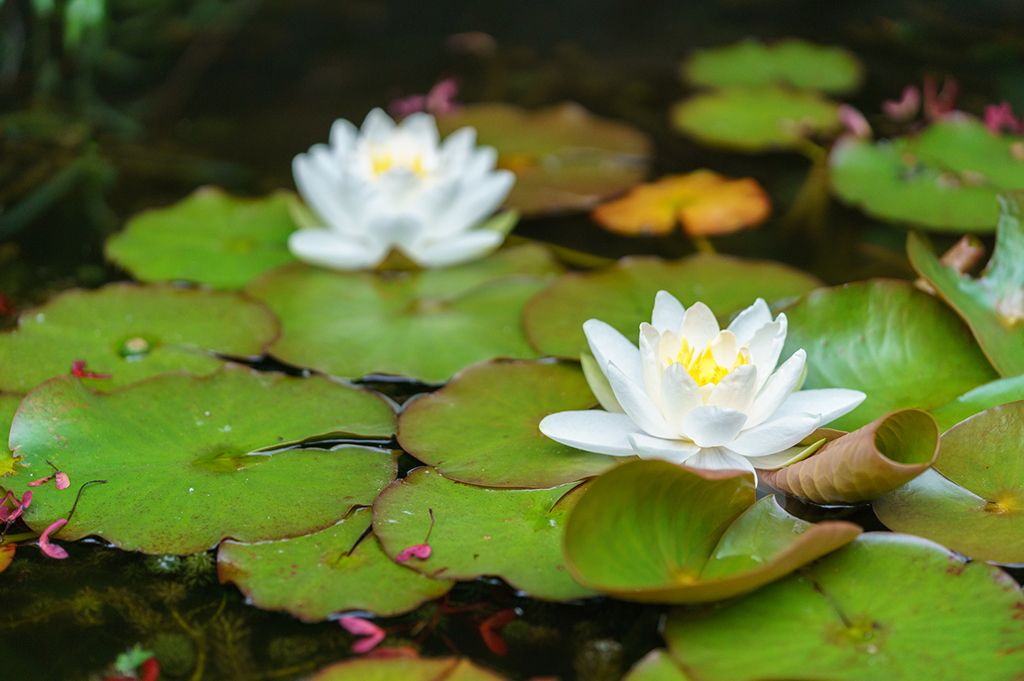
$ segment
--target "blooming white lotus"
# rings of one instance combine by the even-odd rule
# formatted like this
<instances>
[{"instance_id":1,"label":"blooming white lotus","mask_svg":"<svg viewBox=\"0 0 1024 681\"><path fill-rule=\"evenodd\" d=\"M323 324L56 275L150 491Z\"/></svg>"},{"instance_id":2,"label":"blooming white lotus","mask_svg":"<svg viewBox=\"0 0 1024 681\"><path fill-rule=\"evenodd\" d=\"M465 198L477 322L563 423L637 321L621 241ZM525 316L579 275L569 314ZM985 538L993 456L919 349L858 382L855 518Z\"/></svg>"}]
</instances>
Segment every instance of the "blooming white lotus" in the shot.
<instances>
[{"instance_id":1,"label":"blooming white lotus","mask_svg":"<svg viewBox=\"0 0 1024 681\"><path fill-rule=\"evenodd\" d=\"M591 349L615 396L600 399L606 410L571 411L552 414L541 420L540 430L547 436L566 445L603 454L663 459L697 468L753 470L778 465L778 454L799 443L819 426L856 408L866 397L861 391L841 389L799 390L807 354L799 349L776 370L787 332L787 319L782 313L773 321L767 304L760 298L722 331L711 309L699 301L686 310L674 296L663 290L657 294L651 324L640 325L639 349L610 325L592 318L583 327Z\"/></svg>"},{"instance_id":2,"label":"blooming white lotus","mask_svg":"<svg viewBox=\"0 0 1024 681\"><path fill-rule=\"evenodd\" d=\"M287 242L292 253L303 261L335 269L365 269L380 264L394 248L422 267L443 267L482 257L502 244L505 232L482 224L502 203L516 180L513 172L495 169L497 155L494 148L475 145L475 130L469 126L455 131L439 145L439 133L433 116L415 112L397 124L380 109L373 109L359 129L346 120L336 120L330 132L330 145L319 144L293 159L295 183L306 202L323 223L322 227L298 229Z\"/></svg>"}]
</instances>

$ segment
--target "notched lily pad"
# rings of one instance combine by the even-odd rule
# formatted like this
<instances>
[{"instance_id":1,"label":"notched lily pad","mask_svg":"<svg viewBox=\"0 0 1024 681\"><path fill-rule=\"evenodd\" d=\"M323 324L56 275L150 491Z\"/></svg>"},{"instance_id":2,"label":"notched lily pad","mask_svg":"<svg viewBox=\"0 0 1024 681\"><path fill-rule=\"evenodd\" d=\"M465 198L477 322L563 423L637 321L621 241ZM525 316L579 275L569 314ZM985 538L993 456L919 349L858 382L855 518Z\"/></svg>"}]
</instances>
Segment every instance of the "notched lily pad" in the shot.
<instances>
[{"instance_id":1,"label":"notched lily pad","mask_svg":"<svg viewBox=\"0 0 1024 681\"><path fill-rule=\"evenodd\" d=\"M674 658L696 678L720 681L753 681L763 679L858 681L961 681L965 679L1016 681L1024 665L1024 597L1018 584L996 567L965 561L935 543L915 537L886 533L870 533L791 576L745 597L716 607L672 611L663 635Z\"/></svg>"},{"instance_id":2,"label":"notched lily pad","mask_svg":"<svg viewBox=\"0 0 1024 681\"><path fill-rule=\"evenodd\" d=\"M1024 441L1024 400L989 409L966 420L943 434L940 453L934 469L874 502L875 513L886 526L900 532L908 532L932 539L974 559L1010 563L1024 563L1024 537L1020 529L1024 520L1024 470L1021 466L1021 445Z\"/></svg>"},{"instance_id":3,"label":"notched lily pad","mask_svg":"<svg viewBox=\"0 0 1024 681\"><path fill-rule=\"evenodd\" d=\"M124 230L108 239L105 248L106 257L143 281L188 281L221 288L240 289L259 274L296 260L287 247L288 236L297 228L290 214L290 204L298 199L290 193L278 192L262 199L235 198L217 188L205 187L170 207L144 212L130 219Z\"/></svg>"},{"instance_id":4,"label":"notched lily pad","mask_svg":"<svg viewBox=\"0 0 1024 681\"><path fill-rule=\"evenodd\" d=\"M389 657L352 659L330 665L324 668L311 677L308 681L503 681L503 677L475 665L467 659L457 658L425 658L401 656Z\"/></svg>"},{"instance_id":5,"label":"notched lily pad","mask_svg":"<svg viewBox=\"0 0 1024 681\"><path fill-rule=\"evenodd\" d=\"M248 543L301 535L332 525L356 505L369 505L396 475L396 453L364 446L343 446L334 450L280 449L313 436L344 433L387 439L395 429L391 407L374 395L315 377L300 379L230 365L221 372L203 379L181 373L161 376L109 394L94 394L75 378L58 378L45 383L28 394L12 425L10 444L26 469L5 480L5 486L21 495L32 480L51 473L47 460L68 474L75 485L96 479L108 482L87 487L69 523L60 532L59 538L72 540L96 534L123 549L156 554L185 554L206 551L228 536ZM37 488L25 520L38 532L70 512L76 493L45 486Z\"/></svg>"},{"instance_id":6,"label":"notched lily pad","mask_svg":"<svg viewBox=\"0 0 1024 681\"><path fill-rule=\"evenodd\" d=\"M500 361L475 365L461 372L441 390L412 402L403 410L399 423L399 439L404 449L421 461L433 466L447 478L472 484L494 487L548 488L600 474L618 463L620 458L586 452L559 444L542 435L538 428L539 421L549 414L561 411L587 409L596 406L597 402L579 367L567 364Z\"/></svg>"},{"instance_id":7,"label":"notched lily pad","mask_svg":"<svg viewBox=\"0 0 1024 681\"><path fill-rule=\"evenodd\" d=\"M932 410L932 415L943 432L972 416L992 407L1024 399L1024 376L1016 376L989 382L969 391L947 404Z\"/></svg>"},{"instance_id":8,"label":"notched lily pad","mask_svg":"<svg viewBox=\"0 0 1024 681\"><path fill-rule=\"evenodd\" d=\"M391 486L374 503L374 530L387 554L393 558L405 548L429 541L432 551L428 559L411 559L407 565L436 579L469 580L485 575L500 577L514 587L542 600L569 600L594 595L591 591L577 584L565 569L561 553L564 522L578 495L572 484L542 490L502 489L479 487L448 480L431 468L422 466Z\"/></svg>"},{"instance_id":9,"label":"notched lily pad","mask_svg":"<svg viewBox=\"0 0 1024 681\"><path fill-rule=\"evenodd\" d=\"M829 521L813 525L789 515L769 496L755 503L754 476L733 471L694 470L661 461L649 460L626 463L593 481L577 503L567 523L564 544L567 566L580 583L624 600L667 603L694 603L718 600L749 592L853 540L862 529L849 522Z\"/></svg>"},{"instance_id":10,"label":"notched lily pad","mask_svg":"<svg viewBox=\"0 0 1024 681\"><path fill-rule=\"evenodd\" d=\"M913 408L928 410L945 404L967 391L997 377L965 325L945 305L906 282L894 280L872 280L816 290L785 309L789 322L783 359L802 347L807 353L805 389L844 388L861 390L868 396L858 408L828 424L837 429L854 430L896 409Z\"/></svg>"},{"instance_id":11,"label":"notched lily pad","mask_svg":"<svg viewBox=\"0 0 1024 681\"><path fill-rule=\"evenodd\" d=\"M498 167L513 171L518 178L505 204L528 216L564 210L587 210L602 199L622 191L645 178L654 146L646 134L624 123L598 117L576 104L568 102L532 112L503 102L466 105L459 113L438 118L438 125L443 136L465 125L476 128L478 143L495 147L498 152Z\"/></svg>"},{"instance_id":12,"label":"notched lily pad","mask_svg":"<svg viewBox=\"0 0 1024 681\"><path fill-rule=\"evenodd\" d=\"M840 47L818 45L804 40L790 39L767 45L756 39L748 39L728 46L696 51L683 66L682 73L685 80L697 85L718 87L780 85L838 93L851 91L858 86L863 74L863 67L855 56Z\"/></svg>"},{"instance_id":13,"label":"notched lily pad","mask_svg":"<svg viewBox=\"0 0 1024 681\"><path fill-rule=\"evenodd\" d=\"M829 134L839 130L838 105L813 91L790 90L772 86L743 88L733 87L695 95L675 105L671 114L673 128L689 135L706 144L749 152L799 148L807 138L821 134Z\"/></svg>"},{"instance_id":14,"label":"notched lily pad","mask_svg":"<svg viewBox=\"0 0 1024 681\"><path fill-rule=\"evenodd\" d=\"M914 233L908 234L907 251L911 263L945 301L967 322L980 346L999 373L1004 376L1018 376L1024 374L1024 223L1021 219L1021 201L1024 197L1022 192L999 196L1001 208L995 247L991 259L979 278L961 274L938 259L923 238Z\"/></svg>"},{"instance_id":15,"label":"notched lily pad","mask_svg":"<svg viewBox=\"0 0 1024 681\"><path fill-rule=\"evenodd\" d=\"M524 310L523 322L532 345L543 354L576 359L587 344L581 325L593 317L608 323L631 339L637 338L640 322L650 321L653 302L658 290L667 290L688 306L700 300L726 319L729 314L746 308L759 296L769 301L798 296L821 286L820 280L805 272L777 263L720 255L698 254L680 260L669 261L647 256L630 256L603 270L587 273L571 272L561 276L554 284L531 299Z\"/></svg>"},{"instance_id":16,"label":"notched lily pad","mask_svg":"<svg viewBox=\"0 0 1024 681\"><path fill-rule=\"evenodd\" d=\"M807 458L776 470L761 471L760 479L779 490L821 504L850 504L873 500L893 490L923 473L934 463L939 452L939 429L934 419L926 412L915 409L903 409L882 417L856 431L829 441Z\"/></svg>"},{"instance_id":17,"label":"notched lily pad","mask_svg":"<svg viewBox=\"0 0 1024 681\"><path fill-rule=\"evenodd\" d=\"M276 541L248 544L229 540L221 543L218 552L218 572L221 583L231 582L237 585L249 601L261 609L286 611L306 622L324 621L333 613L349 611L368 611L380 616L395 616L412 610L425 602L439 597L452 588L453 582L435 580L394 562L383 553L375 536L369 531L372 518L371 508L360 508L331 527L309 535Z\"/></svg>"},{"instance_id":18,"label":"notched lily pad","mask_svg":"<svg viewBox=\"0 0 1024 681\"><path fill-rule=\"evenodd\" d=\"M98 389L109 390L170 371L188 371L197 375L211 374L225 363L213 353L244 358L261 356L279 332L278 322L267 307L237 293L182 288L166 285L141 286L116 282L96 290L74 290L62 293L46 304L22 314L16 331L0 334L0 391L23 393L47 379L70 373L75 360L85 360L87 371L110 375L109 379L83 379Z\"/></svg>"},{"instance_id":19,"label":"notched lily pad","mask_svg":"<svg viewBox=\"0 0 1024 681\"><path fill-rule=\"evenodd\" d=\"M280 316L283 332L270 351L284 361L336 376L356 377L377 373L407 376L429 382L444 382L465 366L496 357L530 358L536 356L524 337L520 320L524 303L548 283L548 276L561 271L547 250L538 246L524 246L501 251L486 259L450 268L401 273L335 272L298 264L283 267L258 279L246 290L266 303Z\"/></svg>"}]
</instances>

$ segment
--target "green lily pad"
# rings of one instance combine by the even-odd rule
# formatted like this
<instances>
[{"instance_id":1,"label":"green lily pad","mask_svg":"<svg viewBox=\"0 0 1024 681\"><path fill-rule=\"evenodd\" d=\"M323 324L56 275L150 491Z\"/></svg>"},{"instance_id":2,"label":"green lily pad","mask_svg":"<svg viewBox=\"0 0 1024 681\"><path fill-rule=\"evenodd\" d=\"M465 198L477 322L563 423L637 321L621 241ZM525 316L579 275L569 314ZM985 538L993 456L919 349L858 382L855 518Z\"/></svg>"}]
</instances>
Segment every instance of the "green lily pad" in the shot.
<instances>
[{"instance_id":1,"label":"green lily pad","mask_svg":"<svg viewBox=\"0 0 1024 681\"><path fill-rule=\"evenodd\" d=\"M1016 376L989 382L969 391L947 404L932 410L931 414L939 425L940 431L944 432L964 420L989 408L1003 404L1020 400L1024 400L1024 376Z\"/></svg>"},{"instance_id":2,"label":"green lily pad","mask_svg":"<svg viewBox=\"0 0 1024 681\"><path fill-rule=\"evenodd\" d=\"M422 466L381 493L374 506L374 530L387 554L393 558L406 547L428 542L433 549L428 559L413 558L406 564L436 579L471 580L484 575L500 577L514 587L542 600L569 600L594 595L591 591L577 584L565 569L561 553L564 522L578 495L571 484L543 490L501 489L479 487L448 480L431 468Z\"/></svg>"},{"instance_id":3,"label":"green lily pad","mask_svg":"<svg viewBox=\"0 0 1024 681\"><path fill-rule=\"evenodd\" d=\"M921 538L885 533L869 533L814 564L749 596L715 607L671 612L664 634L671 654L693 677L718 681L753 681L765 679L852 681L962 681L966 679L1016 681L1024 667L1024 598L1018 585L1000 569L981 563L967 563L944 548Z\"/></svg>"},{"instance_id":4,"label":"green lily pad","mask_svg":"<svg viewBox=\"0 0 1024 681\"><path fill-rule=\"evenodd\" d=\"M1021 466L1021 444L1024 440L1024 400L990 408L966 420L943 434L939 457L931 474L917 478L875 502L874 512L886 526L901 532L910 532L939 542L971 558L1007 563L1024 563L1024 537L1020 530L1024 517L1024 470Z\"/></svg>"},{"instance_id":5,"label":"green lily pad","mask_svg":"<svg viewBox=\"0 0 1024 681\"><path fill-rule=\"evenodd\" d=\"M404 449L421 461L433 466L447 478L472 484L494 487L548 488L600 474L618 463L621 458L586 452L557 443L541 434L538 428L539 421L549 414L562 411L587 409L596 406L597 402L579 367L567 364L504 361L474 365L461 372L441 390L408 404L402 412L399 423L399 439Z\"/></svg>"},{"instance_id":6,"label":"green lily pad","mask_svg":"<svg viewBox=\"0 0 1024 681\"><path fill-rule=\"evenodd\" d=\"M1002 208L993 255L979 279L964 275L939 261L921 236L913 233L908 235L907 252L912 265L936 291L969 325L978 343L995 368L1005 377L1024 375L1024 225L1020 218L1019 195L1001 196L1000 201Z\"/></svg>"},{"instance_id":7,"label":"green lily pad","mask_svg":"<svg viewBox=\"0 0 1024 681\"><path fill-rule=\"evenodd\" d=\"M216 372L225 362L212 353L249 358L260 356L280 331L275 317L264 305L235 293L179 288L167 285L143 286L117 283L95 290L72 290L59 295L45 305L22 314L16 331L0 334L0 391L24 393L46 379L71 373L73 361L84 360L88 371L111 375L109 379L84 379L91 385L103 390L113 389L166 372L185 371L200 375Z\"/></svg>"},{"instance_id":8,"label":"green lily pad","mask_svg":"<svg viewBox=\"0 0 1024 681\"><path fill-rule=\"evenodd\" d=\"M719 255L699 254L675 261L645 256L624 257L608 269L587 273L572 272L561 276L553 285L529 301L524 312L523 322L531 343L538 351L548 355L577 359L587 344L582 328L584 322L592 318L601 319L632 339L637 337L640 322L650 321L656 293L666 289L687 306L702 300L724 321L732 313L747 308L759 296L769 301L802 295L822 285L818 279L809 274L781 264Z\"/></svg>"},{"instance_id":9,"label":"green lily pad","mask_svg":"<svg viewBox=\"0 0 1024 681\"><path fill-rule=\"evenodd\" d=\"M357 658L329 665L310 677L308 681L505 681L503 677L475 665L467 659L455 658L425 658L396 656L377 658Z\"/></svg>"},{"instance_id":10,"label":"green lily pad","mask_svg":"<svg viewBox=\"0 0 1024 681\"><path fill-rule=\"evenodd\" d=\"M839 47L823 46L799 39L788 39L768 46L756 39L747 39L725 47L695 51L682 68L683 77L692 84L717 87L780 85L837 93L850 92L859 85L863 72L862 64L854 55Z\"/></svg>"},{"instance_id":11,"label":"green lily pad","mask_svg":"<svg viewBox=\"0 0 1024 681\"><path fill-rule=\"evenodd\" d=\"M755 503L754 475L725 471L694 470L655 459L625 463L592 482L575 506L566 526L564 547L567 566L580 583L624 600L667 603L692 603L718 600L749 592L853 540L862 528L844 521L829 521L813 525L789 515L769 496Z\"/></svg>"},{"instance_id":12,"label":"green lily pad","mask_svg":"<svg viewBox=\"0 0 1024 681\"><path fill-rule=\"evenodd\" d=\"M687 675L671 657L667 651L659 648L652 651L646 655L631 668L622 681L691 681L691 677Z\"/></svg>"},{"instance_id":13,"label":"green lily pad","mask_svg":"<svg viewBox=\"0 0 1024 681\"><path fill-rule=\"evenodd\" d=\"M840 199L880 219L913 224L935 231L988 233L993 231L999 216L997 193L1024 188L1024 138L1010 135L995 136L980 122L972 118L939 120L918 136L874 142L846 137L833 146L829 160L833 190Z\"/></svg>"},{"instance_id":14,"label":"green lily pad","mask_svg":"<svg viewBox=\"0 0 1024 681\"><path fill-rule=\"evenodd\" d=\"M307 622L323 621L333 613L349 611L368 611L380 616L395 616L412 610L427 601L440 597L452 588L454 582L435 580L394 562L384 554L374 534L364 535L371 526L372 510L361 507L335 525L315 533L290 539L249 544L228 540L221 543L218 552L218 572L221 583L231 582L237 585L250 602L261 609L285 611Z\"/></svg>"},{"instance_id":15,"label":"green lily pad","mask_svg":"<svg viewBox=\"0 0 1024 681\"><path fill-rule=\"evenodd\" d=\"M795 91L772 86L747 88L735 87L698 94L676 104L672 111L671 120L674 128L689 135L706 144L748 152L758 152L776 149L798 149L811 135L836 133L841 126L838 114L838 105L813 91Z\"/></svg>"},{"instance_id":16,"label":"green lily pad","mask_svg":"<svg viewBox=\"0 0 1024 681\"><path fill-rule=\"evenodd\" d=\"M498 152L498 167L514 171L517 181L504 204L528 216L566 210L587 210L604 198L618 193L643 180L646 176L654 144L646 134L624 123L597 117L575 103L565 103L533 111L502 102L465 105L459 112L438 118L438 126L444 136L465 125L476 128L478 143L495 147Z\"/></svg>"},{"instance_id":17,"label":"green lily pad","mask_svg":"<svg viewBox=\"0 0 1024 681\"><path fill-rule=\"evenodd\" d=\"M864 391L868 397L855 410L829 424L833 429L854 430L892 411L905 408L931 409L945 404L967 391L998 377L961 320L941 302L906 282L893 280L872 280L814 291L786 309L789 327L783 359L802 347L807 353L805 388L847 388Z\"/></svg>"},{"instance_id":18,"label":"green lily pad","mask_svg":"<svg viewBox=\"0 0 1024 681\"><path fill-rule=\"evenodd\" d=\"M98 478L108 483L87 486L75 513L58 536L69 540L97 534L121 548L156 554L187 554L207 550L226 537L252 542L302 535L332 525L356 505L369 505L396 476L395 454L363 446L345 446L334 451L302 449L272 451L315 436L341 435L387 438L394 431L394 417L388 404L374 395L317 377L303 379L256 372L230 364L222 372L203 378L182 374L165 375L109 394L94 394L75 378L57 378L38 387L25 398L12 427L10 444L26 469L5 480L5 485L19 494L28 489L28 483L51 472L47 460L71 476L72 490L59 492L49 486L38 487L25 519L37 532L70 512L78 485Z\"/></svg>"},{"instance_id":19,"label":"green lily pad","mask_svg":"<svg viewBox=\"0 0 1024 681\"><path fill-rule=\"evenodd\" d=\"M0 444L0 478L14 472L15 459L6 446L11 426L18 408L24 396L16 395L0 394Z\"/></svg>"},{"instance_id":20,"label":"green lily pad","mask_svg":"<svg viewBox=\"0 0 1024 681\"><path fill-rule=\"evenodd\" d=\"M286 266L257 279L247 290L264 301L279 315L284 330L270 351L284 361L336 376L357 377L375 373L403 375L429 382L443 382L465 366L496 357L528 358L536 356L524 337L520 319L524 302L548 283L546 277L560 270L548 252L540 246L524 246L497 252L494 256L456 267L407 273L335 272L298 264Z\"/></svg>"},{"instance_id":21,"label":"green lily pad","mask_svg":"<svg viewBox=\"0 0 1024 681\"><path fill-rule=\"evenodd\" d=\"M281 192L257 200L236 198L216 188L204 187L178 203L166 208L148 211L133 217L122 232L110 237L105 246L105 256L143 282L187 281L228 289L242 288L259 274L296 260L287 247L288 236L297 228L289 212L290 204L296 200L293 194Z\"/></svg>"}]
</instances>

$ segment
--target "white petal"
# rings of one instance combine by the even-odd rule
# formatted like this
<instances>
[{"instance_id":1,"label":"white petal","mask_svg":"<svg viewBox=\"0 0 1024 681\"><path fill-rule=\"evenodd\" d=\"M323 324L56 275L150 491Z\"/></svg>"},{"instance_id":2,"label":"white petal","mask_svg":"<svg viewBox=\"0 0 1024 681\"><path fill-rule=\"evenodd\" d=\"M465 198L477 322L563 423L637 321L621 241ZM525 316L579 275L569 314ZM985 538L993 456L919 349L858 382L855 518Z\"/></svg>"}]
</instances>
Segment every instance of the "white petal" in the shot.
<instances>
[{"instance_id":1,"label":"white petal","mask_svg":"<svg viewBox=\"0 0 1024 681\"><path fill-rule=\"evenodd\" d=\"M691 442L679 440L669 440L657 438L642 434L630 434L629 440L636 455L644 459L659 459L678 464L682 463L701 450Z\"/></svg>"},{"instance_id":2,"label":"white petal","mask_svg":"<svg viewBox=\"0 0 1024 681\"><path fill-rule=\"evenodd\" d=\"M367 230L369 236L383 246L409 246L417 241L425 228L425 224L416 215L404 214L388 214L376 215L370 220Z\"/></svg>"},{"instance_id":3,"label":"white petal","mask_svg":"<svg viewBox=\"0 0 1024 681\"><path fill-rule=\"evenodd\" d=\"M395 129L395 123L381 108L374 108L368 114L364 120L360 130L361 136L370 142L379 144L388 141Z\"/></svg>"},{"instance_id":4,"label":"white petal","mask_svg":"<svg viewBox=\"0 0 1024 681\"><path fill-rule=\"evenodd\" d=\"M467 126L454 131L446 137L441 146L439 156L440 171L448 175L460 175L470 158L476 142L476 132L473 127Z\"/></svg>"},{"instance_id":5,"label":"white petal","mask_svg":"<svg viewBox=\"0 0 1024 681\"><path fill-rule=\"evenodd\" d=\"M336 119L332 125L329 138L332 154L338 160L343 159L351 150L358 135L358 130L350 121L343 119Z\"/></svg>"},{"instance_id":6,"label":"white petal","mask_svg":"<svg viewBox=\"0 0 1024 681\"><path fill-rule=\"evenodd\" d=\"M701 406L690 411L683 420L683 431L686 437L692 440L701 447L716 447L731 443L740 432L747 419L746 414L738 411L718 406Z\"/></svg>"},{"instance_id":7,"label":"white petal","mask_svg":"<svg viewBox=\"0 0 1024 681\"><path fill-rule=\"evenodd\" d=\"M481 177L487 174L495 169L498 157L497 151L494 147L486 146L479 146L474 149L463 170L463 176L469 179Z\"/></svg>"},{"instance_id":8,"label":"white petal","mask_svg":"<svg viewBox=\"0 0 1024 681\"><path fill-rule=\"evenodd\" d=\"M476 230L463 234L450 237L434 242L426 246L400 247L415 263L428 268L445 267L477 259L485 256L500 246L506 235L492 230Z\"/></svg>"},{"instance_id":9,"label":"white petal","mask_svg":"<svg viewBox=\"0 0 1024 681\"><path fill-rule=\"evenodd\" d=\"M305 262L333 269L348 270L369 268L379 264L387 255L387 249L375 244L371 245L350 239L335 232L323 229L300 229L290 235L288 241L289 250L298 258Z\"/></svg>"},{"instance_id":10,"label":"white petal","mask_svg":"<svg viewBox=\"0 0 1024 681\"><path fill-rule=\"evenodd\" d=\"M416 112L406 117L398 126L401 131L408 135L410 139L416 146L427 149L434 149L439 143L439 134L435 119L432 115L421 112Z\"/></svg>"},{"instance_id":11,"label":"white petal","mask_svg":"<svg viewBox=\"0 0 1024 681\"><path fill-rule=\"evenodd\" d=\"M546 436L560 443L582 450L617 456L632 456L634 452L629 440L629 435L642 432L626 415L609 413L597 410L559 412L545 417L539 424L540 431Z\"/></svg>"},{"instance_id":12,"label":"white petal","mask_svg":"<svg viewBox=\"0 0 1024 681\"><path fill-rule=\"evenodd\" d=\"M754 400L748 412L749 416L747 427L751 428L760 424L772 417L783 403L791 397L799 381L805 365L806 353L801 349L797 351L772 374ZM813 413L812 409L806 409L801 411Z\"/></svg>"},{"instance_id":13,"label":"white petal","mask_svg":"<svg viewBox=\"0 0 1024 681\"><path fill-rule=\"evenodd\" d=\"M458 233L476 225L495 212L506 198L515 182L516 176L510 171L500 169L474 181L472 185L467 187L465 181L461 186L457 197L449 209L440 215L432 232L438 236Z\"/></svg>"},{"instance_id":14,"label":"white petal","mask_svg":"<svg viewBox=\"0 0 1024 681\"><path fill-rule=\"evenodd\" d=\"M309 154L299 154L293 160L293 174L297 189L311 209L325 222L325 226L356 237L361 234L360 226L354 221L350 211L339 199L339 180L333 180L323 171L317 158L323 151L315 153L313 149Z\"/></svg>"},{"instance_id":15,"label":"white petal","mask_svg":"<svg viewBox=\"0 0 1024 681\"><path fill-rule=\"evenodd\" d=\"M745 413L749 410L756 394L757 370L755 366L749 364L738 367L725 376L715 387L711 393L707 402L708 406L719 406ZM749 417L744 427L750 427Z\"/></svg>"},{"instance_id":16,"label":"white petal","mask_svg":"<svg viewBox=\"0 0 1024 681\"><path fill-rule=\"evenodd\" d=\"M686 460L685 465L690 468L712 470L737 470L754 473L753 466L743 457L720 447L702 449L699 453Z\"/></svg>"},{"instance_id":17,"label":"white petal","mask_svg":"<svg viewBox=\"0 0 1024 681\"><path fill-rule=\"evenodd\" d=\"M716 336L720 330L717 320L709 308L703 302L697 302L686 310L681 327L681 334L689 344L691 348L695 348L699 351L704 349L712 338Z\"/></svg>"},{"instance_id":18,"label":"white petal","mask_svg":"<svg viewBox=\"0 0 1024 681\"><path fill-rule=\"evenodd\" d=\"M842 389L815 389L811 390L803 390L791 393L788 398L775 412L775 419L797 413L810 413L820 415L822 425L848 413L861 404L866 397L865 393L856 390Z\"/></svg>"},{"instance_id":19,"label":"white petal","mask_svg":"<svg viewBox=\"0 0 1024 681\"><path fill-rule=\"evenodd\" d=\"M608 363L612 362L623 371L628 379L639 386L644 386L639 350L621 333L605 322L595 319L590 319L583 324L583 329L590 348L599 367L606 376Z\"/></svg>"},{"instance_id":20,"label":"white petal","mask_svg":"<svg viewBox=\"0 0 1024 681\"><path fill-rule=\"evenodd\" d=\"M662 413L671 428L681 434L683 421L686 415L694 409L703 406L703 402L700 388L682 364L674 363L661 375L660 388L660 400Z\"/></svg>"},{"instance_id":21,"label":"white petal","mask_svg":"<svg viewBox=\"0 0 1024 681\"><path fill-rule=\"evenodd\" d=\"M635 424L649 434L659 438L674 439L678 437L674 430L669 428L660 412L642 387L634 382L618 367L613 363L608 363L606 374L616 397L620 405Z\"/></svg>"},{"instance_id":22,"label":"white petal","mask_svg":"<svg viewBox=\"0 0 1024 681\"><path fill-rule=\"evenodd\" d=\"M639 346L639 353L643 379L643 384L649 396L661 395L661 374L657 352L661 336L654 327L646 323L642 323L640 327Z\"/></svg>"},{"instance_id":23,"label":"white petal","mask_svg":"<svg viewBox=\"0 0 1024 681\"><path fill-rule=\"evenodd\" d=\"M812 432L822 423L819 415L807 413L799 413L772 419L745 431L727 446L730 450L744 456L762 456L774 453L795 445Z\"/></svg>"},{"instance_id":24,"label":"white petal","mask_svg":"<svg viewBox=\"0 0 1024 681\"><path fill-rule=\"evenodd\" d=\"M752 305L741 312L729 325L726 329L734 333L740 346L747 344L753 337L754 333L764 325L772 322L770 309L764 299L758 298Z\"/></svg>"},{"instance_id":25,"label":"white petal","mask_svg":"<svg viewBox=\"0 0 1024 681\"><path fill-rule=\"evenodd\" d=\"M774 322L765 325L755 332L753 337L748 344L751 361L758 369L758 389L760 390L770 375L774 372L784 345L788 329L788 321L785 314L780 313Z\"/></svg>"},{"instance_id":26,"label":"white petal","mask_svg":"<svg viewBox=\"0 0 1024 681\"><path fill-rule=\"evenodd\" d=\"M727 330L719 332L711 341L710 346L712 357L716 363L725 367L732 367L736 362L738 355L739 346L733 333Z\"/></svg>"},{"instance_id":27,"label":"white petal","mask_svg":"<svg viewBox=\"0 0 1024 681\"><path fill-rule=\"evenodd\" d=\"M651 324L658 332L671 331L676 334L680 333L685 313L685 309L678 299L667 291L661 290L656 295L652 316Z\"/></svg>"}]
</instances>

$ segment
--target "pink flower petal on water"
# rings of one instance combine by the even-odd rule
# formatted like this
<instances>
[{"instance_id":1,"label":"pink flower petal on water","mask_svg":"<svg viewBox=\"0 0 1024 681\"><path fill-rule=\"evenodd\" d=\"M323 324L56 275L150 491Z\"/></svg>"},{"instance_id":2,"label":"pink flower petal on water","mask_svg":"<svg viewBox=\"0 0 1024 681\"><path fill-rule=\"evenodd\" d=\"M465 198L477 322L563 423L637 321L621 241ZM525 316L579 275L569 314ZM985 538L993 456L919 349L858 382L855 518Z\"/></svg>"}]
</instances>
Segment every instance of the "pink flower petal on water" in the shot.
<instances>
[{"instance_id":1,"label":"pink flower petal on water","mask_svg":"<svg viewBox=\"0 0 1024 681\"><path fill-rule=\"evenodd\" d=\"M37 487L47 483L54 477L53 473L52 475L30 482L28 486L31 487Z\"/></svg>"},{"instance_id":2,"label":"pink flower petal on water","mask_svg":"<svg viewBox=\"0 0 1024 681\"><path fill-rule=\"evenodd\" d=\"M32 499L32 491L26 491L22 498L22 501L12 510L5 507L0 511L0 521L10 524L19 517L20 517L30 504Z\"/></svg>"},{"instance_id":3,"label":"pink flower petal on water","mask_svg":"<svg viewBox=\"0 0 1024 681\"><path fill-rule=\"evenodd\" d=\"M424 543L407 547L397 554L395 558L396 562L405 562L409 560L413 557L419 558L425 560L431 555L432 549L429 544Z\"/></svg>"},{"instance_id":4,"label":"pink flower petal on water","mask_svg":"<svg viewBox=\"0 0 1024 681\"><path fill-rule=\"evenodd\" d=\"M913 118L917 112L921 102L920 92L916 86L910 85L903 90L900 100L887 100L882 103L882 109L884 114L891 119L897 121L905 121Z\"/></svg>"},{"instance_id":5,"label":"pink flower petal on water","mask_svg":"<svg viewBox=\"0 0 1024 681\"><path fill-rule=\"evenodd\" d=\"M870 138L872 134L872 130L870 125L862 113L857 109L847 104L841 104L838 110L840 120L849 132L856 137L863 138Z\"/></svg>"},{"instance_id":6,"label":"pink flower petal on water","mask_svg":"<svg viewBox=\"0 0 1024 681\"><path fill-rule=\"evenodd\" d=\"M351 616L344 616L339 619L340 625L353 635L366 637L353 644L352 648L353 652L361 654L367 653L378 645L385 637L385 631L368 620L362 618Z\"/></svg>"},{"instance_id":7,"label":"pink flower petal on water","mask_svg":"<svg viewBox=\"0 0 1024 681\"><path fill-rule=\"evenodd\" d=\"M55 483L56 489L59 491L67 489L70 485L70 481L68 475L63 472L57 472L55 475L56 480Z\"/></svg>"},{"instance_id":8,"label":"pink flower petal on water","mask_svg":"<svg viewBox=\"0 0 1024 681\"><path fill-rule=\"evenodd\" d=\"M68 554L65 549L55 544L49 543L49 535L67 523L67 519L61 518L45 529L39 539L39 545L44 554L52 558L59 559L67 558Z\"/></svg>"},{"instance_id":9,"label":"pink flower petal on water","mask_svg":"<svg viewBox=\"0 0 1024 681\"><path fill-rule=\"evenodd\" d=\"M998 135L1002 132L1004 128L1013 133L1020 132L1020 125L1013 115L1012 107L1009 102L1004 100L998 105L987 105L984 110L984 119L986 127L994 134Z\"/></svg>"}]
</instances>

